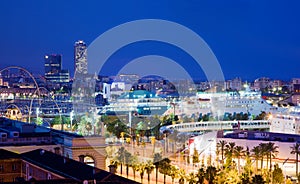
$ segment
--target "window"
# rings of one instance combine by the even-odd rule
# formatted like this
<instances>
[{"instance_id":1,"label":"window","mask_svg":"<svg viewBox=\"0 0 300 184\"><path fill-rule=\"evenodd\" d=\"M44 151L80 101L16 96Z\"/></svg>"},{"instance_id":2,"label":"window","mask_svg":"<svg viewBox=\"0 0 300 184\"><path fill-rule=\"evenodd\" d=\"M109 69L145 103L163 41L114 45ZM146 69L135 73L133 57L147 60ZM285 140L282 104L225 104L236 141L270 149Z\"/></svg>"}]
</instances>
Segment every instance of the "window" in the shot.
<instances>
[{"instance_id":1,"label":"window","mask_svg":"<svg viewBox=\"0 0 300 184\"><path fill-rule=\"evenodd\" d=\"M16 163L13 163L12 167L12 171L16 171L17 169Z\"/></svg>"},{"instance_id":2,"label":"window","mask_svg":"<svg viewBox=\"0 0 300 184\"><path fill-rule=\"evenodd\" d=\"M84 159L84 163L86 164L94 167L95 166L95 162L93 158L89 156L85 156Z\"/></svg>"},{"instance_id":3,"label":"window","mask_svg":"<svg viewBox=\"0 0 300 184\"><path fill-rule=\"evenodd\" d=\"M50 173L47 173L47 180L51 180L52 178Z\"/></svg>"}]
</instances>

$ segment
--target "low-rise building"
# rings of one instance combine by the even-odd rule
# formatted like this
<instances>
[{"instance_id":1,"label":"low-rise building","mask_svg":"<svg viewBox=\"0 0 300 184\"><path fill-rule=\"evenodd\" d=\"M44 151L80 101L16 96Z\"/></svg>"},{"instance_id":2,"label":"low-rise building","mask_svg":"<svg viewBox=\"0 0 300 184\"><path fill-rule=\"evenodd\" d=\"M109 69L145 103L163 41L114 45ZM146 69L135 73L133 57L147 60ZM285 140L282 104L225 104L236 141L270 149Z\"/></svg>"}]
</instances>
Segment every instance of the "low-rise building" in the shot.
<instances>
[{"instance_id":1,"label":"low-rise building","mask_svg":"<svg viewBox=\"0 0 300 184\"><path fill-rule=\"evenodd\" d=\"M31 151L25 153L19 154L2 149L0 149L0 181L3 182L31 181L47 181L53 183L62 183L66 180L72 183L124 183L133 184L137 183L137 182L121 177L95 167L91 166L85 164L57 154L52 152L41 149L38 149Z\"/></svg>"},{"instance_id":2,"label":"low-rise building","mask_svg":"<svg viewBox=\"0 0 300 184\"><path fill-rule=\"evenodd\" d=\"M4 148L11 151L18 153L22 153L30 151L36 149L40 148L46 150L58 153L66 157L71 158L78 161L89 164L101 169L106 170L106 161L105 163L106 154L105 150L106 146L105 142L105 138L101 136L82 136L74 133L66 132L48 128L34 124L30 124L14 120L7 119L0 116L0 147Z\"/></svg>"}]
</instances>

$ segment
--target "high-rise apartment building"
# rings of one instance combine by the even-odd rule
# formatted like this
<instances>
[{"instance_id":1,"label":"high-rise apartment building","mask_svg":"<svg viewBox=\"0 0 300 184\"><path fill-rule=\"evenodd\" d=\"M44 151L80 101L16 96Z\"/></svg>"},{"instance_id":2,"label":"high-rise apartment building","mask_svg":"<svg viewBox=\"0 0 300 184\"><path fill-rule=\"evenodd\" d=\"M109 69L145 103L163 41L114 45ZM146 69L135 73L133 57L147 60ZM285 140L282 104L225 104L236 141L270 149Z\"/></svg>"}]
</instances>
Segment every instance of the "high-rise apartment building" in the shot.
<instances>
[{"instance_id":1,"label":"high-rise apartment building","mask_svg":"<svg viewBox=\"0 0 300 184\"><path fill-rule=\"evenodd\" d=\"M67 70L63 70L62 67L62 56L58 54L46 54L44 58L45 63L44 68L45 66L45 77L48 82L69 82L69 71Z\"/></svg>"},{"instance_id":2,"label":"high-rise apartment building","mask_svg":"<svg viewBox=\"0 0 300 184\"><path fill-rule=\"evenodd\" d=\"M85 42L81 40L75 42L74 48L74 52L75 68L75 74L87 74L87 46Z\"/></svg>"}]
</instances>

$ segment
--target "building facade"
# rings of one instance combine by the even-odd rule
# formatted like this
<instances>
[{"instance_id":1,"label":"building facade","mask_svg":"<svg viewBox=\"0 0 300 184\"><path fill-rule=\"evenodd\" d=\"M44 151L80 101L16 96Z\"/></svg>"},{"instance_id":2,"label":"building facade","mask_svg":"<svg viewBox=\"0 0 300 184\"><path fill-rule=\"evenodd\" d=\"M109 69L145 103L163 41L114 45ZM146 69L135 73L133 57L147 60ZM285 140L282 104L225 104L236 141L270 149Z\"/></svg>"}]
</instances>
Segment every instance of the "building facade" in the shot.
<instances>
[{"instance_id":1,"label":"building facade","mask_svg":"<svg viewBox=\"0 0 300 184\"><path fill-rule=\"evenodd\" d=\"M122 183L133 184L137 183L137 182L121 177L95 167L68 158L56 153L42 149L37 149L20 154L5 150L6 149L0 149L0 183L5 182L24 182L26 181L33 182L35 181L45 183Z\"/></svg>"},{"instance_id":2,"label":"building facade","mask_svg":"<svg viewBox=\"0 0 300 184\"><path fill-rule=\"evenodd\" d=\"M80 41L75 42L74 48L74 52L75 68L75 74L87 74L87 47L86 43L82 40L78 40Z\"/></svg>"},{"instance_id":3,"label":"building facade","mask_svg":"<svg viewBox=\"0 0 300 184\"><path fill-rule=\"evenodd\" d=\"M61 82L69 82L70 77L69 75L69 71L67 70L63 70L62 67L62 56L58 54L50 54L52 55L47 54L44 58L45 62L44 69L45 67L45 78L48 82L52 82L56 83Z\"/></svg>"}]
</instances>

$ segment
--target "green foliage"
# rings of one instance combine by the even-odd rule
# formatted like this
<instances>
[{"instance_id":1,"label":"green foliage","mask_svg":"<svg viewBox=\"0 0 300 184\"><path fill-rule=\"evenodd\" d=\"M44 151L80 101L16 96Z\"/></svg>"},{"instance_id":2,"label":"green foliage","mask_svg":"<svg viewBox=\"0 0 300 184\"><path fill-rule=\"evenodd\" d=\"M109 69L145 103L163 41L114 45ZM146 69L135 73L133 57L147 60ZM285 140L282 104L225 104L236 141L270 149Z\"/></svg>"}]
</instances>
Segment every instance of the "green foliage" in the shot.
<instances>
[{"instance_id":1,"label":"green foliage","mask_svg":"<svg viewBox=\"0 0 300 184\"><path fill-rule=\"evenodd\" d=\"M298 143L295 144L291 147L289 148L291 148L291 152L290 153L295 155L296 159L296 176L300 176L298 174L298 163L300 152L300 144Z\"/></svg>"},{"instance_id":2,"label":"green foliage","mask_svg":"<svg viewBox=\"0 0 300 184\"><path fill-rule=\"evenodd\" d=\"M244 174L243 172L240 179L240 181L241 179L240 184L250 184L251 182L251 180L250 175L246 172Z\"/></svg>"},{"instance_id":3,"label":"green foliage","mask_svg":"<svg viewBox=\"0 0 300 184\"><path fill-rule=\"evenodd\" d=\"M199 154L196 148L194 148L194 153L192 157L193 164L195 165L195 164L200 162L199 158Z\"/></svg>"},{"instance_id":4,"label":"green foliage","mask_svg":"<svg viewBox=\"0 0 300 184\"><path fill-rule=\"evenodd\" d=\"M143 182L143 180L144 174L146 170L146 163L143 162L138 164L138 169L137 169L140 174L141 182L142 184Z\"/></svg>"},{"instance_id":5,"label":"green foliage","mask_svg":"<svg viewBox=\"0 0 300 184\"><path fill-rule=\"evenodd\" d=\"M63 123L64 124L70 124L70 118L69 117L61 116L56 116L52 119L51 124L52 125L58 125Z\"/></svg>"},{"instance_id":6,"label":"green foliage","mask_svg":"<svg viewBox=\"0 0 300 184\"><path fill-rule=\"evenodd\" d=\"M284 177L281 167L280 169L277 163L274 167L274 170L272 174L273 177L272 178L273 183L275 184L279 184L283 183L284 179Z\"/></svg>"},{"instance_id":7,"label":"green foliage","mask_svg":"<svg viewBox=\"0 0 300 184\"><path fill-rule=\"evenodd\" d=\"M209 184L213 184L213 182L217 174L217 170L216 168L212 166L208 166L205 173L205 177Z\"/></svg>"},{"instance_id":8,"label":"green foliage","mask_svg":"<svg viewBox=\"0 0 300 184\"><path fill-rule=\"evenodd\" d=\"M154 170L154 166L151 160L149 160L146 162L145 169L148 176L148 184L150 181L150 175L153 171Z\"/></svg>"},{"instance_id":9,"label":"green foliage","mask_svg":"<svg viewBox=\"0 0 300 184\"><path fill-rule=\"evenodd\" d=\"M252 179L252 184L265 184L266 183L263 178L262 175L257 175L257 174L253 176Z\"/></svg>"},{"instance_id":10,"label":"green foliage","mask_svg":"<svg viewBox=\"0 0 300 184\"><path fill-rule=\"evenodd\" d=\"M172 179L172 183L174 183L174 179L179 177L179 168L176 167L172 165L170 167L169 174L168 174Z\"/></svg>"},{"instance_id":11,"label":"green foliage","mask_svg":"<svg viewBox=\"0 0 300 184\"><path fill-rule=\"evenodd\" d=\"M205 175L205 170L202 168L200 168L197 173L196 176L198 179L197 183L199 184L203 184L204 183Z\"/></svg>"},{"instance_id":12,"label":"green foliage","mask_svg":"<svg viewBox=\"0 0 300 184\"><path fill-rule=\"evenodd\" d=\"M235 183L236 184L240 182L240 179L238 173L236 169L231 169L231 171L230 169L226 175L226 178L224 184L231 184Z\"/></svg>"},{"instance_id":13,"label":"green foliage","mask_svg":"<svg viewBox=\"0 0 300 184\"><path fill-rule=\"evenodd\" d=\"M169 158L165 158L161 160L159 164L159 172L165 175L168 175L169 173L169 171L171 167L171 160Z\"/></svg>"},{"instance_id":14,"label":"green foliage","mask_svg":"<svg viewBox=\"0 0 300 184\"><path fill-rule=\"evenodd\" d=\"M155 153L153 157L153 164L155 165L156 171L156 181L157 183L158 175L158 171L160 164L161 159L162 161L162 157L160 153Z\"/></svg>"},{"instance_id":15,"label":"green foliage","mask_svg":"<svg viewBox=\"0 0 300 184\"><path fill-rule=\"evenodd\" d=\"M229 142L231 143L226 144L225 149L226 162L224 166L225 168L229 169L233 168L233 164L232 160L234 155L235 149L235 143L233 142Z\"/></svg>"},{"instance_id":16,"label":"green foliage","mask_svg":"<svg viewBox=\"0 0 300 184\"><path fill-rule=\"evenodd\" d=\"M214 182L216 183L214 184L224 184L227 177L227 172L228 171L224 170L220 172L216 175Z\"/></svg>"},{"instance_id":17,"label":"green foliage","mask_svg":"<svg viewBox=\"0 0 300 184\"><path fill-rule=\"evenodd\" d=\"M227 143L226 141L222 140L220 140L217 144L217 149L219 152L220 154L221 152L221 161L223 167L224 162L225 148L225 147Z\"/></svg>"},{"instance_id":18,"label":"green foliage","mask_svg":"<svg viewBox=\"0 0 300 184\"><path fill-rule=\"evenodd\" d=\"M134 175L134 179L135 179L136 171L140 170L139 169L138 165L139 165L138 159L136 155L135 155L131 157L130 161L130 165L132 169Z\"/></svg>"},{"instance_id":19,"label":"green foliage","mask_svg":"<svg viewBox=\"0 0 300 184\"><path fill-rule=\"evenodd\" d=\"M197 180L196 182L196 177L194 173L192 172L188 174L187 178L188 184L196 184Z\"/></svg>"},{"instance_id":20,"label":"green foliage","mask_svg":"<svg viewBox=\"0 0 300 184\"><path fill-rule=\"evenodd\" d=\"M164 184L166 180L166 175L169 175L171 167L171 160L169 158L166 158L162 159L159 163L159 172L163 174L164 176Z\"/></svg>"},{"instance_id":21,"label":"green foliage","mask_svg":"<svg viewBox=\"0 0 300 184\"><path fill-rule=\"evenodd\" d=\"M267 115L266 112L262 111L261 113L254 118L254 120L265 120Z\"/></svg>"},{"instance_id":22,"label":"green foliage","mask_svg":"<svg viewBox=\"0 0 300 184\"><path fill-rule=\"evenodd\" d=\"M128 133L128 129L126 125L117 118L119 117L113 116L103 116L101 119L104 123L106 126L107 131L111 133L117 137L118 138L120 138L121 132L125 132Z\"/></svg>"},{"instance_id":23,"label":"green foliage","mask_svg":"<svg viewBox=\"0 0 300 184\"><path fill-rule=\"evenodd\" d=\"M258 161L262 156L261 151L261 147L260 146L256 146L252 148L251 152L252 152L251 156L254 157L255 161L255 166L256 164L255 170L257 173L258 169Z\"/></svg>"},{"instance_id":24,"label":"green foliage","mask_svg":"<svg viewBox=\"0 0 300 184\"><path fill-rule=\"evenodd\" d=\"M34 123L35 121L37 125L42 125L43 123L43 119L40 117L38 117L34 119Z\"/></svg>"},{"instance_id":25,"label":"green foliage","mask_svg":"<svg viewBox=\"0 0 300 184\"><path fill-rule=\"evenodd\" d=\"M244 167L244 173L242 174L242 178L249 178L250 181L250 177L253 173L252 163L250 155L249 148L247 147L245 154L245 162L246 160Z\"/></svg>"},{"instance_id":26,"label":"green foliage","mask_svg":"<svg viewBox=\"0 0 300 184\"><path fill-rule=\"evenodd\" d=\"M186 173L184 169L180 168L182 169L179 169L179 184L184 184L184 181Z\"/></svg>"}]
</instances>

